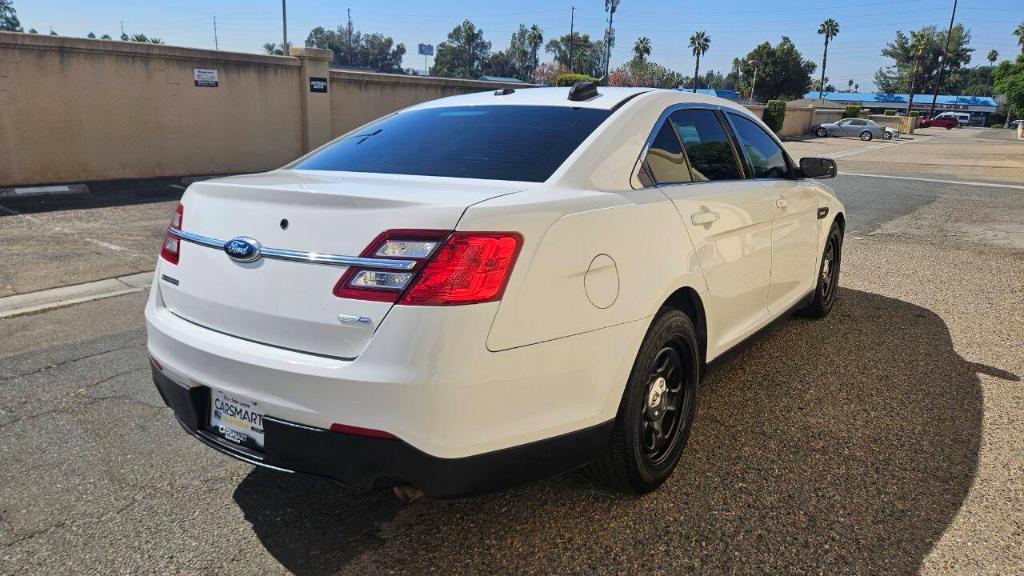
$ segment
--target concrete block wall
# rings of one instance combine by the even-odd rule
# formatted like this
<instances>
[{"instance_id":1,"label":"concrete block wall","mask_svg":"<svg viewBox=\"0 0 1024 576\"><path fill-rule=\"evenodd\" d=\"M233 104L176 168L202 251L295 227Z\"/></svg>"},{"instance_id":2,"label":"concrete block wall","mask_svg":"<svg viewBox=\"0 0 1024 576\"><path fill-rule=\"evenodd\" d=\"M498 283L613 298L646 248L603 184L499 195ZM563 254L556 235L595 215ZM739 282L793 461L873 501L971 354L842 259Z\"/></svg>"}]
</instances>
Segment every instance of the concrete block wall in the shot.
<instances>
[{"instance_id":1,"label":"concrete block wall","mask_svg":"<svg viewBox=\"0 0 1024 576\"><path fill-rule=\"evenodd\" d=\"M20 185L264 171L281 166L358 125L408 105L448 95L492 89L509 84L329 70L332 52L313 48L293 48L289 56L268 56L126 42L0 32L0 187ZM194 79L196 70L217 70L217 86L198 86Z\"/></svg>"}]
</instances>

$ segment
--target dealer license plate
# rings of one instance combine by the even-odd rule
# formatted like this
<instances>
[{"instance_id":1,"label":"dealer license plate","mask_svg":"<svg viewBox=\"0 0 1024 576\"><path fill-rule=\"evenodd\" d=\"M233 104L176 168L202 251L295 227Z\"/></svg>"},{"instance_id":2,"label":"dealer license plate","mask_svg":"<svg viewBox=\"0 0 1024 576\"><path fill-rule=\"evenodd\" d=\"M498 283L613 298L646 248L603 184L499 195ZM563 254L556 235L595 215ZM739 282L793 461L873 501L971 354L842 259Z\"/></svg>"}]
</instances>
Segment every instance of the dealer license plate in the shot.
<instances>
[{"instance_id":1,"label":"dealer license plate","mask_svg":"<svg viewBox=\"0 0 1024 576\"><path fill-rule=\"evenodd\" d=\"M245 398L216 389L211 389L210 430L229 441L254 450L262 450L264 445L263 415L257 401Z\"/></svg>"}]
</instances>

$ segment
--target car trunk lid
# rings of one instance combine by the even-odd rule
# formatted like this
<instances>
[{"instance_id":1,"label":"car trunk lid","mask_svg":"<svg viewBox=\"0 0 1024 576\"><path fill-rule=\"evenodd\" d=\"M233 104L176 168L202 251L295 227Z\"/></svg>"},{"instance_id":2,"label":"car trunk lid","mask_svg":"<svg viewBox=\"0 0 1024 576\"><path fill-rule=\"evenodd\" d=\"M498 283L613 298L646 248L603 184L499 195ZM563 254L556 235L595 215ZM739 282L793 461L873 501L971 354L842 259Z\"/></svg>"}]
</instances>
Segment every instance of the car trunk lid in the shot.
<instances>
[{"instance_id":1,"label":"car trunk lid","mask_svg":"<svg viewBox=\"0 0 1024 576\"><path fill-rule=\"evenodd\" d=\"M290 250L301 257L289 260L265 257L246 263L228 257L224 250L192 241L181 241L180 261L176 266L162 260L160 290L164 305L175 314L204 327L248 340L309 353L352 359L362 352L393 303L335 297L332 289L348 268L344 266L302 261L301 256L317 255L358 256L382 232L395 229L454 230L465 209L472 204L523 189L532 184L466 179L281 170L264 174L219 179L192 184L184 196L183 232L223 243L241 237L256 240L265 249Z\"/></svg>"}]
</instances>

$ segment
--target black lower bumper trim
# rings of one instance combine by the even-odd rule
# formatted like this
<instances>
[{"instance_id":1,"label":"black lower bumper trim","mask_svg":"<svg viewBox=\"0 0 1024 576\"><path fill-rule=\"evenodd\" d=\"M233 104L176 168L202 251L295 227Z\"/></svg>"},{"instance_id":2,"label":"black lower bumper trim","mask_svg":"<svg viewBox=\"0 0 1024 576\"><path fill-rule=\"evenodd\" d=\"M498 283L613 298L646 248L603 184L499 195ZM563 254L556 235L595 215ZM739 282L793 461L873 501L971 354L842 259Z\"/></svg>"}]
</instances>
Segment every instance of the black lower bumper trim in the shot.
<instances>
[{"instance_id":1,"label":"black lower bumper trim","mask_svg":"<svg viewBox=\"0 0 1024 576\"><path fill-rule=\"evenodd\" d=\"M237 447L205 430L209 412L209 389L202 387L185 388L169 379L153 365L153 380L165 402L174 412L181 426L205 444L225 454L256 465L288 472L299 472L331 478L352 486L370 488L389 482L408 482L433 498L466 496L495 490L579 468L598 457L609 443L614 420L567 434L519 446L463 458L441 458L429 455L402 441L347 435L266 417L263 422L265 437L264 452L258 453Z\"/></svg>"}]
</instances>

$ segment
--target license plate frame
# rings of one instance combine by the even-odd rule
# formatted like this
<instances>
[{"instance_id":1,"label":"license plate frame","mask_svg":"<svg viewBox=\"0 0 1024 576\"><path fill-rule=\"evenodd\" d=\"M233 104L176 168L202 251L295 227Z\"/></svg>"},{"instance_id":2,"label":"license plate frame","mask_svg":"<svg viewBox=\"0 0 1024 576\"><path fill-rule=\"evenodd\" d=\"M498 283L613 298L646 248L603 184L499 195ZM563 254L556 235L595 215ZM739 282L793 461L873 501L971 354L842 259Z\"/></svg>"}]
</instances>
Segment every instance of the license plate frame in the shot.
<instances>
[{"instance_id":1,"label":"license plate frame","mask_svg":"<svg viewBox=\"0 0 1024 576\"><path fill-rule=\"evenodd\" d=\"M264 452L265 434L263 427L263 412L256 400L210 387L210 397L207 430L226 442L257 452Z\"/></svg>"}]
</instances>

